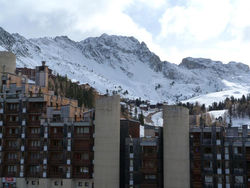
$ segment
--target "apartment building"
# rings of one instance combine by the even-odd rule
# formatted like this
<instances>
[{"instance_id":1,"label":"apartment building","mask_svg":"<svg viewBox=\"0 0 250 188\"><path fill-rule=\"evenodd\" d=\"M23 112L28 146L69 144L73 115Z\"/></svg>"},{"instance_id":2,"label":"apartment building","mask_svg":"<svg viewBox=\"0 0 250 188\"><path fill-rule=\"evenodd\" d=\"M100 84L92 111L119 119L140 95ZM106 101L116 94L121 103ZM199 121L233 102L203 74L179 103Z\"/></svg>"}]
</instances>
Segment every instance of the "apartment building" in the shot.
<instances>
[{"instance_id":1,"label":"apartment building","mask_svg":"<svg viewBox=\"0 0 250 188\"><path fill-rule=\"evenodd\" d=\"M196 127L190 128L190 135L191 177L191 187L227 187L225 188L235 187L239 188L246 187L250 187L250 130L247 125L240 127L218 127L214 126L210 127Z\"/></svg>"}]
</instances>

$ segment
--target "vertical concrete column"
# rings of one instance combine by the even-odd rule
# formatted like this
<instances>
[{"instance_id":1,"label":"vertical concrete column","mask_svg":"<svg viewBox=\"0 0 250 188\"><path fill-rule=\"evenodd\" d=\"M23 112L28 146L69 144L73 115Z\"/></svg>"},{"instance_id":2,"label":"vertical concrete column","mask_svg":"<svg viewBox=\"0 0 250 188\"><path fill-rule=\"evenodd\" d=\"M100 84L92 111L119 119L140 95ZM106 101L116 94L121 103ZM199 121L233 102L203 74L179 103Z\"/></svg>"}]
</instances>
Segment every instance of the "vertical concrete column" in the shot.
<instances>
[{"instance_id":1,"label":"vertical concrete column","mask_svg":"<svg viewBox=\"0 0 250 188\"><path fill-rule=\"evenodd\" d=\"M120 96L113 96L101 98L96 101L95 120L95 129L94 150L94 187L99 188L119 188L119 184L120 148Z\"/></svg>"},{"instance_id":2,"label":"vertical concrete column","mask_svg":"<svg viewBox=\"0 0 250 188\"><path fill-rule=\"evenodd\" d=\"M190 172L189 149L189 111L187 108L179 106L164 106L163 109L163 151L164 157L163 155L164 165L164 188L190 188Z\"/></svg>"}]
</instances>

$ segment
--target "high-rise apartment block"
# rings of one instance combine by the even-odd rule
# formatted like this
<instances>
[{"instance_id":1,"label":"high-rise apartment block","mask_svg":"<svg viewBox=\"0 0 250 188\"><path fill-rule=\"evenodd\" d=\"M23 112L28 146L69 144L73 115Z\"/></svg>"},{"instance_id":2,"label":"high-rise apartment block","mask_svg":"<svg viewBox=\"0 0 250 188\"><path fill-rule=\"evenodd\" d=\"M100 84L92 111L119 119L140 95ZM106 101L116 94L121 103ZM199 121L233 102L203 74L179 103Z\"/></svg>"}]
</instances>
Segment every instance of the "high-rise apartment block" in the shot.
<instances>
[{"instance_id":1,"label":"high-rise apartment block","mask_svg":"<svg viewBox=\"0 0 250 188\"><path fill-rule=\"evenodd\" d=\"M49 91L48 85L50 70L45 62L33 69L18 69L19 74L15 74L15 55L9 52L0 52L0 176L0 187L7 188L107 188L196 188L243 188L250 187L250 130L247 125L240 127L206 126L196 117L190 118L188 109L178 106L163 106L163 127L156 127L144 124L144 137L140 136L141 123L136 120L120 118L120 96L103 96L98 98L93 109L87 109L78 106L78 101L55 95L53 91Z\"/></svg>"}]
</instances>

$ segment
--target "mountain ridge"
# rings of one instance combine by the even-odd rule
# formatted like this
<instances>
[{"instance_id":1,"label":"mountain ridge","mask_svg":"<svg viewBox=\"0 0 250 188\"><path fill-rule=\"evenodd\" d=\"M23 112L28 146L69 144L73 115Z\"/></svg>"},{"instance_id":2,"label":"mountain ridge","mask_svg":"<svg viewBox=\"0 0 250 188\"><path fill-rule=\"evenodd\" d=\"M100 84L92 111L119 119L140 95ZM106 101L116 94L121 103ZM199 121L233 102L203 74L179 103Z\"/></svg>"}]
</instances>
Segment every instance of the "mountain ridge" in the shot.
<instances>
[{"instance_id":1,"label":"mountain ridge","mask_svg":"<svg viewBox=\"0 0 250 188\"><path fill-rule=\"evenodd\" d=\"M39 65L42 60L46 60L51 69L62 75L68 74L68 77L81 83L88 83L102 93L118 93L127 98L140 98L156 102L165 101L172 103L177 101L184 100L214 92L224 91L232 88L227 83L234 83L246 87L242 94L249 92L249 87L250 75L249 66L241 63L231 62L224 64L219 61L212 61L211 59L186 57L179 65L171 63L167 61L161 61L159 57L148 49L147 45L143 42L139 42L136 38L132 37L120 36L104 34L99 37L90 37L84 40L77 42L72 40L66 36L47 37L27 39L17 33L12 35L0 27L0 48L11 51L17 55L17 66L33 67Z\"/></svg>"}]
</instances>

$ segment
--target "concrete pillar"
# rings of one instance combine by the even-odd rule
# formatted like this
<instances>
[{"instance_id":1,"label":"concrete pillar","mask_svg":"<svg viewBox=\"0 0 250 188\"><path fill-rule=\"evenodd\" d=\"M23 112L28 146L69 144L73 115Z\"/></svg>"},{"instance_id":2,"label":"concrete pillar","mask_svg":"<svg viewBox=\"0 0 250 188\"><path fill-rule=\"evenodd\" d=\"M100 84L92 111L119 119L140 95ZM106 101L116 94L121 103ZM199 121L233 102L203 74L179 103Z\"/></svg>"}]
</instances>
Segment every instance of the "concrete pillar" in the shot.
<instances>
[{"instance_id":1,"label":"concrete pillar","mask_svg":"<svg viewBox=\"0 0 250 188\"><path fill-rule=\"evenodd\" d=\"M189 149L189 111L187 108L179 106L164 106L163 109L163 151L164 157L163 155L164 165L164 188L190 188L190 172Z\"/></svg>"},{"instance_id":2,"label":"concrete pillar","mask_svg":"<svg viewBox=\"0 0 250 188\"><path fill-rule=\"evenodd\" d=\"M25 178L16 178L16 187L19 188L26 188L27 187L26 184Z\"/></svg>"},{"instance_id":3,"label":"concrete pillar","mask_svg":"<svg viewBox=\"0 0 250 188\"><path fill-rule=\"evenodd\" d=\"M95 120L95 127L94 156L94 187L99 188L119 188L119 169L120 163L119 165L120 153L120 96L113 96L101 98L96 101Z\"/></svg>"},{"instance_id":4,"label":"concrete pillar","mask_svg":"<svg viewBox=\"0 0 250 188\"><path fill-rule=\"evenodd\" d=\"M50 182L51 180L47 178L40 178L39 181L39 188L50 188Z\"/></svg>"}]
</instances>

